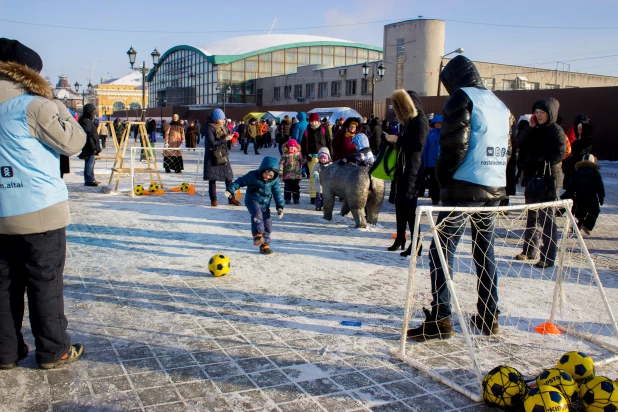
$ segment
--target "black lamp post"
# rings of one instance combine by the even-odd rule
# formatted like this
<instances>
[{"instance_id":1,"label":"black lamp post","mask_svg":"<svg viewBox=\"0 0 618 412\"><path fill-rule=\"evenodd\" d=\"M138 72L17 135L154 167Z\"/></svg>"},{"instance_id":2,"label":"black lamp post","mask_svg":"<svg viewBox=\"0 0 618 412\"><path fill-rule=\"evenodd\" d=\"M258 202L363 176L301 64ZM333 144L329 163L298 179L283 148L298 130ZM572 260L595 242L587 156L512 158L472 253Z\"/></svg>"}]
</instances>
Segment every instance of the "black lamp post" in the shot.
<instances>
[{"instance_id":1,"label":"black lamp post","mask_svg":"<svg viewBox=\"0 0 618 412\"><path fill-rule=\"evenodd\" d=\"M371 118L374 119L374 107L375 85L377 81L376 72L373 68L373 63L372 65L371 82L372 86L371 103ZM381 81L385 73L385 66L381 62L377 68L377 73L379 77L380 81ZM365 78L369 75L369 66L366 61L362 66L362 71Z\"/></svg>"},{"instance_id":2,"label":"black lamp post","mask_svg":"<svg viewBox=\"0 0 618 412\"><path fill-rule=\"evenodd\" d=\"M440 76L442 69L443 71L443 61L444 57L448 56L455 53L460 54L464 52L464 48L459 48L455 50L442 56L441 55L440 68L438 74L438 87L437 96L440 96L441 92L441 82L439 78L439 74Z\"/></svg>"},{"instance_id":3,"label":"black lamp post","mask_svg":"<svg viewBox=\"0 0 618 412\"><path fill-rule=\"evenodd\" d=\"M157 103L160 108L160 118L161 128L162 126L162 117L163 107L166 106L167 100L166 98L159 98L157 102Z\"/></svg>"},{"instance_id":4,"label":"black lamp post","mask_svg":"<svg viewBox=\"0 0 618 412\"><path fill-rule=\"evenodd\" d=\"M150 70L150 68L146 68L145 60L141 67L134 68L137 52L132 46L127 52L131 66L132 70L140 72L142 75L142 110L141 121L145 121L145 104L146 106L145 97L145 79L146 75ZM153 62L153 66L157 66L159 63L160 54L155 47L155 49L151 54Z\"/></svg>"},{"instance_id":5,"label":"black lamp post","mask_svg":"<svg viewBox=\"0 0 618 412\"><path fill-rule=\"evenodd\" d=\"M91 94L93 89L93 85L89 82L88 86L87 84L87 89L83 90L81 94L82 96L82 115L83 113L85 104L85 96ZM75 90L78 94L79 93L79 89L81 85L77 82L74 84Z\"/></svg>"}]
</instances>

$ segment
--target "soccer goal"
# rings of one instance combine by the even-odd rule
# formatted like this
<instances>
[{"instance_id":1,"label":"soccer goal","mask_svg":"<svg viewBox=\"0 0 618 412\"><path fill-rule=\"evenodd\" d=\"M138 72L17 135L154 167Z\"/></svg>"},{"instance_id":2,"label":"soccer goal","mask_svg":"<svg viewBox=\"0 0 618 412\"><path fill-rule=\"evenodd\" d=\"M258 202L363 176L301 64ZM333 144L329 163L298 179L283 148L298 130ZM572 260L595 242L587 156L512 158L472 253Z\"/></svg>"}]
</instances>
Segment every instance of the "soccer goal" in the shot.
<instances>
[{"instance_id":1,"label":"soccer goal","mask_svg":"<svg viewBox=\"0 0 618 412\"><path fill-rule=\"evenodd\" d=\"M146 190L150 192L149 187L152 182L159 183L161 194L197 194L203 196L205 192L205 185L203 179L203 170L204 148L189 149L185 148L141 147L132 147L130 154L130 189L131 196L135 196L135 187L140 184ZM145 168L146 152L147 150L152 164L151 169Z\"/></svg>"},{"instance_id":2,"label":"soccer goal","mask_svg":"<svg viewBox=\"0 0 618 412\"><path fill-rule=\"evenodd\" d=\"M618 326L612 310L618 300L618 282L613 269L597 268L576 225L576 221L571 212L572 201L567 200L517 206L480 208L419 206L417 210L413 239L414 245L424 244L424 251L429 250L430 241L448 243L458 234L462 236L449 267L442 247L418 257L413 252L409 268L406 300L400 343L393 353L401 360L476 401L482 401L482 380L486 373L498 365L506 365L516 368L526 377L536 377L543 369L555 367L562 354L568 351L581 351L592 357L597 366L618 360ZM444 268L445 286L450 293L452 309L451 321L455 332L453 338L419 343L407 338L407 329L418 326L425 318L422 307L431 308L432 296L431 282L438 266ZM539 268L534 263L547 257L537 252L534 260L515 260L515 256L522 253L527 236L526 227L533 228L535 215L539 224L540 243L546 242L557 251L554 266ZM492 293L482 293L485 298L477 300L477 290L491 292L497 285L500 332L496 335L486 336L471 323L473 317L491 300ZM564 208L563 216L554 218L556 233L553 241L542 234L541 223L551 228L551 217L556 208ZM495 267L498 275L494 278L481 271L477 278L477 262L481 268ZM493 257L488 246L492 238L494 247ZM607 291L601 284L611 282ZM430 256L437 257L432 264Z\"/></svg>"}]
</instances>

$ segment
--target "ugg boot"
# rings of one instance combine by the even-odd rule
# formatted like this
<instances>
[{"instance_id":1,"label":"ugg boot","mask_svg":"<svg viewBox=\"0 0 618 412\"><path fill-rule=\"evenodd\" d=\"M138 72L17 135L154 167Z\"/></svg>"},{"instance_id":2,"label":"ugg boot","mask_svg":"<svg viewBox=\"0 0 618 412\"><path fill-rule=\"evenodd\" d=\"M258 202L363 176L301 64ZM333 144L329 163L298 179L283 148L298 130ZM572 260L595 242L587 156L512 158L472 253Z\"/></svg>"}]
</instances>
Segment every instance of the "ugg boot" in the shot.
<instances>
[{"instance_id":1,"label":"ugg boot","mask_svg":"<svg viewBox=\"0 0 618 412\"><path fill-rule=\"evenodd\" d=\"M433 317L429 310L422 308L426 316L426 320L419 327L407 330L407 336L412 339L419 342L436 339L450 339L454 334L451 323L450 318L446 318L438 320L435 315Z\"/></svg>"},{"instance_id":2,"label":"ugg boot","mask_svg":"<svg viewBox=\"0 0 618 412\"><path fill-rule=\"evenodd\" d=\"M230 205L239 206L241 205L239 201L233 197L229 199L228 202Z\"/></svg>"},{"instance_id":3,"label":"ugg boot","mask_svg":"<svg viewBox=\"0 0 618 412\"><path fill-rule=\"evenodd\" d=\"M499 332L498 314L494 315L486 314L483 318L483 316L476 314L470 319L470 323L477 329L481 331L486 335L497 335Z\"/></svg>"}]
</instances>

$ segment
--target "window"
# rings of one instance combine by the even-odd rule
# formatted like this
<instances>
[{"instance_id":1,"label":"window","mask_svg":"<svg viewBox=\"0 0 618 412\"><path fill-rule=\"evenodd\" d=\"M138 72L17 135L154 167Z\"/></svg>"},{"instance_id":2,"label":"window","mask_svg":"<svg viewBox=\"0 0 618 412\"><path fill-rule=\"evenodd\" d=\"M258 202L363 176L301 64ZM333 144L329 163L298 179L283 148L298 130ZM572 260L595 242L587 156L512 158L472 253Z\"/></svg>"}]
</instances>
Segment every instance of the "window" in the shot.
<instances>
[{"instance_id":1,"label":"window","mask_svg":"<svg viewBox=\"0 0 618 412\"><path fill-rule=\"evenodd\" d=\"M318 98L328 97L327 88L327 82L322 82L318 83Z\"/></svg>"},{"instance_id":2,"label":"window","mask_svg":"<svg viewBox=\"0 0 618 412\"><path fill-rule=\"evenodd\" d=\"M371 81L371 79L362 79L361 86L361 94L371 94L372 92L373 85Z\"/></svg>"},{"instance_id":3,"label":"window","mask_svg":"<svg viewBox=\"0 0 618 412\"><path fill-rule=\"evenodd\" d=\"M402 37L401 39L397 39L397 57L403 57L405 53L404 40Z\"/></svg>"},{"instance_id":4,"label":"window","mask_svg":"<svg viewBox=\"0 0 618 412\"><path fill-rule=\"evenodd\" d=\"M493 78L484 78L483 81L485 87L489 90L495 90L495 79Z\"/></svg>"},{"instance_id":5,"label":"window","mask_svg":"<svg viewBox=\"0 0 618 412\"><path fill-rule=\"evenodd\" d=\"M503 85L502 89L505 90L514 90L516 87L516 81L514 80L503 80Z\"/></svg>"},{"instance_id":6,"label":"window","mask_svg":"<svg viewBox=\"0 0 618 412\"><path fill-rule=\"evenodd\" d=\"M295 85L294 88L294 98L302 98L302 85Z\"/></svg>"},{"instance_id":7,"label":"window","mask_svg":"<svg viewBox=\"0 0 618 412\"><path fill-rule=\"evenodd\" d=\"M285 86L284 89L284 98L287 99L291 98L292 85L288 86Z\"/></svg>"},{"instance_id":8,"label":"window","mask_svg":"<svg viewBox=\"0 0 618 412\"><path fill-rule=\"evenodd\" d=\"M281 98L280 91L280 87L274 87L274 98L275 100L279 100Z\"/></svg>"},{"instance_id":9,"label":"window","mask_svg":"<svg viewBox=\"0 0 618 412\"><path fill-rule=\"evenodd\" d=\"M315 97L315 84L306 84L306 92L305 94L306 98L311 98Z\"/></svg>"},{"instance_id":10,"label":"window","mask_svg":"<svg viewBox=\"0 0 618 412\"><path fill-rule=\"evenodd\" d=\"M346 95L356 95L356 80L346 80Z\"/></svg>"},{"instance_id":11,"label":"window","mask_svg":"<svg viewBox=\"0 0 618 412\"><path fill-rule=\"evenodd\" d=\"M340 96L341 94L341 81L335 81L331 82L331 96Z\"/></svg>"}]
</instances>

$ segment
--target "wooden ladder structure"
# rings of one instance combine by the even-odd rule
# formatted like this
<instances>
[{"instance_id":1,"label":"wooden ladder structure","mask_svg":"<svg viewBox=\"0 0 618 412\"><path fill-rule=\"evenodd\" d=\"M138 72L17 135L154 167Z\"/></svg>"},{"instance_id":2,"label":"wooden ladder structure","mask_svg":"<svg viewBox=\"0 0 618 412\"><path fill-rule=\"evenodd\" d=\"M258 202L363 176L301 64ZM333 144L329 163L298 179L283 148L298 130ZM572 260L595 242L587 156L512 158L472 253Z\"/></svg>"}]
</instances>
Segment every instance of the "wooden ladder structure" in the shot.
<instances>
[{"instance_id":1,"label":"wooden ladder structure","mask_svg":"<svg viewBox=\"0 0 618 412\"><path fill-rule=\"evenodd\" d=\"M154 182L153 171L157 175L159 183L163 188L161 176L156 163L156 158L151 158L152 153L149 139L146 132L145 122L124 122L125 127L119 143L117 143L117 152L108 185L111 185L114 178L114 174L116 174L116 182L113 190L117 192L120 179L122 173L131 173L131 168L124 165L126 152L132 125L137 125L140 137L141 145L144 151L144 156L146 160L146 167L133 168L133 173L150 173L150 182Z\"/></svg>"},{"instance_id":2,"label":"wooden ladder structure","mask_svg":"<svg viewBox=\"0 0 618 412\"><path fill-rule=\"evenodd\" d=\"M116 136L115 129L113 123L113 121L99 121L99 125L97 129L97 133L99 134L102 126L102 124L107 124L107 127L109 132L108 136L111 136L114 143L115 150L117 155L119 149L119 145ZM94 157L96 158L94 159L116 159L117 156L113 156L105 155L102 156L98 155Z\"/></svg>"}]
</instances>

